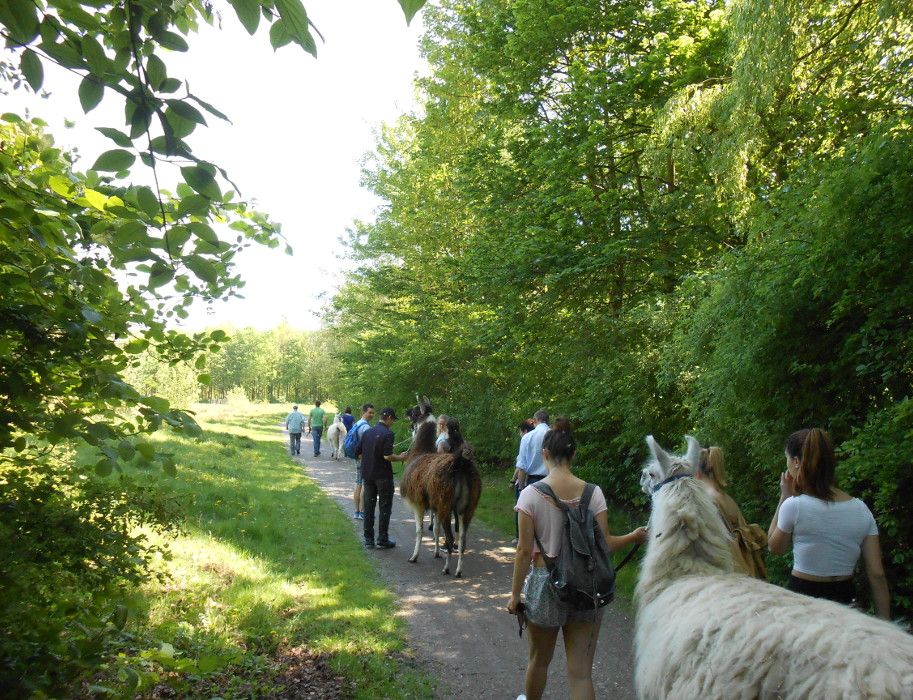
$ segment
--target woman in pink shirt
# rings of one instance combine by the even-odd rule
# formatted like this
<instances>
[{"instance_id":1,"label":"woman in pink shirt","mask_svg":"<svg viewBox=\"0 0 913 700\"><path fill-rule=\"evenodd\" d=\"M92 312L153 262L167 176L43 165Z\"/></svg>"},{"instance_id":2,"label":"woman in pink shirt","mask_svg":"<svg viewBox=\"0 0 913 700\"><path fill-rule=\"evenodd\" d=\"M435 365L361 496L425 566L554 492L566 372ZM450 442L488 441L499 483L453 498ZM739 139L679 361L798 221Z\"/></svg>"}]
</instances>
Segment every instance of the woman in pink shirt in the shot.
<instances>
[{"instance_id":1,"label":"woman in pink shirt","mask_svg":"<svg viewBox=\"0 0 913 700\"><path fill-rule=\"evenodd\" d=\"M556 598L547 585L547 568L535 542L534 533L538 535L547 556L556 557L560 548L564 525L563 512L551 499L532 486L528 486L521 493L515 509L519 515L519 539L515 557L512 591L507 611L517 615L522 593L525 598L525 611L529 624L529 658L525 681L525 692L528 700L537 700L542 697L559 630L563 632L567 661L569 687L571 700L587 700L595 697L592 679L592 665L602 617L602 609L582 611L574 610ZM543 480L562 501L573 506L578 502L587 483L572 474L572 464L576 449L569 420L560 416L543 440L543 456L549 475ZM622 536L611 536L608 530L607 509L604 494L597 485L588 505L610 548L615 549L646 540L647 532L643 527Z\"/></svg>"}]
</instances>

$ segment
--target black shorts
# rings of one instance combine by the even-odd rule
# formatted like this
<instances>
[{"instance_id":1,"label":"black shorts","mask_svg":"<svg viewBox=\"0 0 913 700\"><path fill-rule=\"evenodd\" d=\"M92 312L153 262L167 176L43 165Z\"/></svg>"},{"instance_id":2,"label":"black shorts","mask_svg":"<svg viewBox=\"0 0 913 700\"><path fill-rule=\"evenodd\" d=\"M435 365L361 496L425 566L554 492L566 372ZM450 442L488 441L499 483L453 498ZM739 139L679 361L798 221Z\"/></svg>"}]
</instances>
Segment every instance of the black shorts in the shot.
<instances>
[{"instance_id":1,"label":"black shorts","mask_svg":"<svg viewBox=\"0 0 913 700\"><path fill-rule=\"evenodd\" d=\"M830 600L847 605L852 605L855 598L855 587L852 579L841 581L827 582L807 581L791 574L786 588L792 591L813 597Z\"/></svg>"}]
</instances>

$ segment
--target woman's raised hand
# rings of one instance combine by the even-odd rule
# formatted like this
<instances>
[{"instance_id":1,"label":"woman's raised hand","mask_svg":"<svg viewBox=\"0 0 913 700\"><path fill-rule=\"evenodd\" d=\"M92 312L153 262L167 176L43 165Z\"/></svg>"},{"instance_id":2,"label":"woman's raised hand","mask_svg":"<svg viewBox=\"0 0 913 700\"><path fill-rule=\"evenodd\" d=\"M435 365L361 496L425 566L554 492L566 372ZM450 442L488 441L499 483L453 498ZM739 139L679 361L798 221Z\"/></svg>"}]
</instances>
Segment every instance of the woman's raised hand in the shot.
<instances>
[{"instance_id":1,"label":"woman's raised hand","mask_svg":"<svg viewBox=\"0 0 913 700\"><path fill-rule=\"evenodd\" d=\"M795 478L787 470L781 474L780 482L781 496L784 499L795 495Z\"/></svg>"}]
</instances>

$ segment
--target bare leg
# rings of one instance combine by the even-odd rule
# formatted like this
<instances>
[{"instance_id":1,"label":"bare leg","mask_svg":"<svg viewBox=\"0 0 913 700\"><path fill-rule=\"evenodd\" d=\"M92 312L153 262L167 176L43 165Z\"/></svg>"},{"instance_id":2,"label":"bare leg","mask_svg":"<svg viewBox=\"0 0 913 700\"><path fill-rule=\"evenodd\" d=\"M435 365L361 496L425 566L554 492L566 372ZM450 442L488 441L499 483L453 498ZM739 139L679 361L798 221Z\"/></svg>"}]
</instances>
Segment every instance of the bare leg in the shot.
<instances>
[{"instance_id":1,"label":"bare leg","mask_svg":"<svg viewBox=\"0 0 913 700\"><path fill-rule=\"evenodd\" d=\"M362 484L356 484L353 494L353 499L355 506L357 512L363 512L363 503Z\"/></svg>"},{"instance_id":2,"label":"bare leg","mask_svg":"<svg viewBox=\"0 0 913 700\"><path fill-rule=\"evenodd\" d=\"M567 659L569 693L571 700L594 700L595 694L592 678L593 661L601 625L601 621L593 623L573 622L564 626L563 633Z\"/></svg>"},{"instance_id":3,"label":"bare leg","mask_svg":"<svg viewBox=\"0 0 913 700\"><path fill-rule=\"evenodd\" d=\"M559 629L558 627L542 627L529 623L528 628L529 659L525 680L525 693L528 700L541 700L546 684L549 665L552 659Z\"/></svg>"},{"instance_id":4,"label":"bare leg","mask_svg":"<svg viewBox=\"0 0 913 700\"><path fill-rule=\"evenodd\" d=\"M415 515L415 524L416 538L414 550L412 555L409 559L410 563L415 563L418 558L422 535L424 513L424 509L419 507L412 507Z\"/></svg>"}]
</instances>

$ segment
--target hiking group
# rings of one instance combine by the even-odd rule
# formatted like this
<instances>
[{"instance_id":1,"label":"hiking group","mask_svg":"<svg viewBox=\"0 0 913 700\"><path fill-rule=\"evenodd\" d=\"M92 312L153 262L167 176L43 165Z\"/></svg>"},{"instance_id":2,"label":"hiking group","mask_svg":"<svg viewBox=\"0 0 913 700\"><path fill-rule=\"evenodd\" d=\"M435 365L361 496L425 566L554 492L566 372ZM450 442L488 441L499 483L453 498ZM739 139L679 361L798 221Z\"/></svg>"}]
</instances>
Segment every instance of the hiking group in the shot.
<instances>
[{"instance_id":1,"label":"hiking group","mask_svg":"<svg viewBox=\"0 0 913 700\"><path fill-rule=\"evenodd\" d=\"M540 410L518 426L521 439L511 486L515 488L516 548L507 612L518 617L521 634L528 629L528 660L523 693L517 700L535 700L542 697L559 632L564 637L570 698L594 698L593 665L604 608L615 597L612 552L646 542L650 533L642 526L620 536L609 531L606 497L599 485L586 482L572 473L577 445L569 419L559 416L551 426L548 411ZM864 561L877 616L890 619L890 600L875 519L866 504L836 487L834 450L825 431L805 428L790 435L783 446L787 466L781 477L779 498L768 531L747 522L729 493L722 450L714 446L703 448L693 460L693 473L678 474L659 485L687 476L693 478L711 498L727 533L735 570L752 578L767 579L763 550L778 555L793 551L793 565L787 588L801 594L853 606L855 599L853 576L860 557ZM392 426L397 417L393 408L382 408L377 425L370 426L376 411L367 402L357 423L347 408L342 420L350 419L343 452L355 461L355 518L362 520L366 547L386 549L397 546L388 533L394 490L392 462L405 460L406 452L396 454ZM438 416L437 449L447 452L447 425L458 425L454 418ZM296 450L292 428L303 424L296 423L294 410L287 423ZM380 506L375 539L375 507ZM315 424L312 410L311 433Z\"/></svg>"},{"instance_id":2,"label":"hiking group","mask_svg":"<svg viewBox=\"0 0 913 700\"><path fill-rule=\"evenodd\" d=\"M300 449L302 434L310 434L312 438L315 457L320 456L321 437L326 426L326 412L321 407L321 401L317 400L307 417L298 410L298 405L293 405L293 409L286 419L285 426L289 434L291 455L300 455Z\"/></svg>"}]
</instances>

